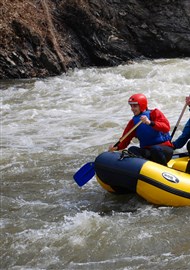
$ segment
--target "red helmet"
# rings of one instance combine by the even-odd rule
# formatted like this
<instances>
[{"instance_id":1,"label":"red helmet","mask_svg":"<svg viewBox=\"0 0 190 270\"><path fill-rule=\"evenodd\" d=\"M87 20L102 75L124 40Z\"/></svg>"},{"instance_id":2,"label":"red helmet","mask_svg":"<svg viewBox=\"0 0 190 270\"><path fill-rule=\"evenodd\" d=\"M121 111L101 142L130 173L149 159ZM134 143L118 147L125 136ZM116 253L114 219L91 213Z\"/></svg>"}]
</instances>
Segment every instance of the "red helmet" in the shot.
<instances>
[{"instance_id":1,"label":"red helmet","mask_svg":"<svg viewBox=\"0 0 190 270\"><path fill-rule=\"evenodd\" d=\"M148 103L147 100L146 96L144 94L138 93L140 94L135 94L130 97L128 101L129 104L138 104L140 107L141 112L144 112L147 108Z\"/></svg>"}]
</instances>

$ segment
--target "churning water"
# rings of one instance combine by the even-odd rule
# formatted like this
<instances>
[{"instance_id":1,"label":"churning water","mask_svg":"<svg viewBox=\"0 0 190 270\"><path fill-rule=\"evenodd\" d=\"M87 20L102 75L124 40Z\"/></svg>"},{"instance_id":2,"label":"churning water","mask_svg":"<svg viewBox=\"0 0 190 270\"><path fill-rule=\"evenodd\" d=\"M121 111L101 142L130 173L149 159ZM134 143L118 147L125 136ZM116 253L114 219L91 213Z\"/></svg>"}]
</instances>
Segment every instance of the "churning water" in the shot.
<instances>
[{"instance_id":1,"label":"churning water","mask_svg":"<svg viewBox=\"0 0 190 270\"><path fill-rule=\"evenodd\" d=\"M73 179L73 174L86 163L95 159L97 155L106 150L110 144L117 142L126 124L132 116L131 111L127 102L130 95L141 92L147 96L150 109L157 107L167 116L173 129L184 106L185 96L190 95L190 59L163 59L152 61L143 61L132 64L109 68L99 68L77 69L61 76L46 79L1 81L1 234L1 269L21 270L62 269L129 270L144 269L181 270L190 269L190 207L157 207L148 203L137 196L131 195L114 196L101 188L94 177L80 189ZM173 138L179 135L190 114L187 109Z\"/></svg>"}]
</instances>

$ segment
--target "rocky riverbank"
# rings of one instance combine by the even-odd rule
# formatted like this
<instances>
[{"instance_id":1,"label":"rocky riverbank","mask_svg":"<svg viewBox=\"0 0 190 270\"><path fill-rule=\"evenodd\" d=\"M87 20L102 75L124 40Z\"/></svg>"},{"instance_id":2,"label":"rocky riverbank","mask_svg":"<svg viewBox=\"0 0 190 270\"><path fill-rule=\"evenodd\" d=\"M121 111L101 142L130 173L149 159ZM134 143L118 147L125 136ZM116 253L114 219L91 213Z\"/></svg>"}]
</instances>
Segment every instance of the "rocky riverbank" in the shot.
<instances>
[{"instance_id":1,"label":"rocky riverbank","mask_svg":"<svg viewBox=\"0 0 190 270\"><path fill-rule=\"evenodd\" d=\"M173 1L165 0L158 1L154 0L78 0L15 0L2 0L0 4L1 11L0 26L0 79L43 77L58 75L66 71L70 68L93 66L112 66L124 63L128 63L135 59L144 58L183 57L190 57L190 2L187 0L177 0Z\"/></svg>"}]
</instances>

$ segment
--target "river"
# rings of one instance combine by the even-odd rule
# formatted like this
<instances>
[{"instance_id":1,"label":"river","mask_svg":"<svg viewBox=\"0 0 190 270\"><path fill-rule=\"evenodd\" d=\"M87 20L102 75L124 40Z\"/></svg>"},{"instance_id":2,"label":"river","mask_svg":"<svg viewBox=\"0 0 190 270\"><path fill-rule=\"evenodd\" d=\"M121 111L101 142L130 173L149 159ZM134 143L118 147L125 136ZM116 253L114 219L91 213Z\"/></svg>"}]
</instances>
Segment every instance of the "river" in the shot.
<instances>
[{"instance_id":1,"label":"river","mask_svg":"<svg viewBox=\"0 0 190 270\"><path fill-rule=\"evenodd\" d=\"M109 193L101 188L94 177L86 184L80 188L73 179L73 174L86 163L95 160L96 156L102 152L107 150L109 145L117 142L128 120L133 116L127 101L130 95L140 92L147 96L150 109L157 107L166 115L170 122L172 131L184 106L185 96L190 95L190 59L163 59L151 61L144 60L128 65L106 68L92 68L71 70L66 74L50 78L40 79L1 81L1 230L1 269L22 270L62 269L79 270L105 270L109 269L118 270L134 270L138 269L163 270L185 270L190 269L190 207L168 207L152 205L135 195L121 195L117 196ZM186 110L173 138L177 138L189 116L190 111Z\"/></svg>"}]
</instances>

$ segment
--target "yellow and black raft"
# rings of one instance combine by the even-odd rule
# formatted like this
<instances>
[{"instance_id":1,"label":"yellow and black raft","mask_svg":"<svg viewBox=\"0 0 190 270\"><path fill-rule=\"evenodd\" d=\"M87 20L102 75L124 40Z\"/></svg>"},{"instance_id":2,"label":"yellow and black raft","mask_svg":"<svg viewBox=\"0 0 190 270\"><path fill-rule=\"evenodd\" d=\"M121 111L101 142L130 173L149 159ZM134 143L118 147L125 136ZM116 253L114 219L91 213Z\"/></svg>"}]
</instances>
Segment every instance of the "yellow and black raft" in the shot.
<instances>
[{"instance_id":1,"label":"yellow and black raft","mask_svg":"<svg viewBox=\"0 0 190 270\"><path fill-rule=\"evenodd\" d=\"M190 158L187 153L175 154L168 164L168 166L164 166L154 162L142 158L131 156L128 152L122 151L124 152L105 152L99 155L95 160L94 167L97 180L101 186L109 192L118 193L132 193L134 192L149 202L157 205L174 206L190 206Z\"/></svg>"}]
</instances>

